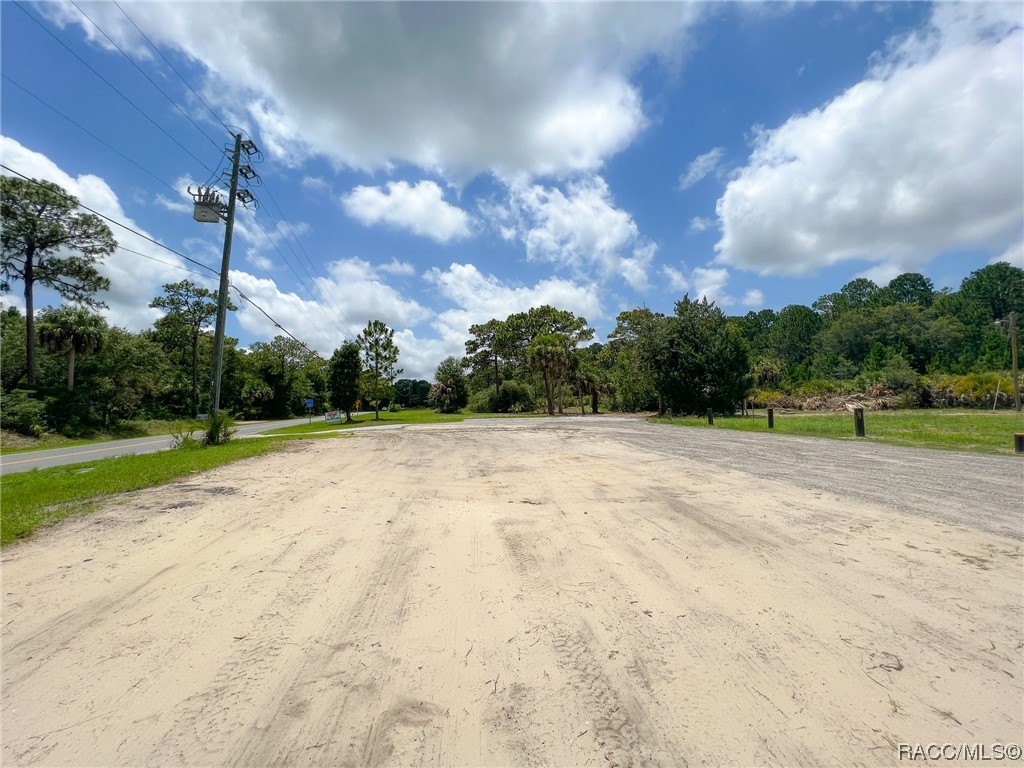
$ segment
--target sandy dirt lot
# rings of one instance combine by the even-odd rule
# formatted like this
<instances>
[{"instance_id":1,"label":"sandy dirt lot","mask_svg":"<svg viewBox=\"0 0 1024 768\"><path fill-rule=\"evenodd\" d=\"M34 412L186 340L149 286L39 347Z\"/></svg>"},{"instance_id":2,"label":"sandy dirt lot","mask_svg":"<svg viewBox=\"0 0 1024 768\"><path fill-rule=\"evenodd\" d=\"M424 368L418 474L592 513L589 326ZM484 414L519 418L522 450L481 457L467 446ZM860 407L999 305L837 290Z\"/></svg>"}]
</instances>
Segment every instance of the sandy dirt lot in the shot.
<instances>
[{"instance_id":1,"label":"sandy dirt lot","mask_svg":"<svg viewBox=\"0 0 1024 768\"><path fill-rule=\"evenodd\" d=\"M90 517L74 520L3 552L2 751L4 765L578 765L896 765L899 743L1021 743L1024 738L1024 659L1021 480L1024 461L654 426L633 420L590 417L365 431L351 439L302 443L285 453L228 466L166 487L120 498Z\"/></svg>"}]
</instances>

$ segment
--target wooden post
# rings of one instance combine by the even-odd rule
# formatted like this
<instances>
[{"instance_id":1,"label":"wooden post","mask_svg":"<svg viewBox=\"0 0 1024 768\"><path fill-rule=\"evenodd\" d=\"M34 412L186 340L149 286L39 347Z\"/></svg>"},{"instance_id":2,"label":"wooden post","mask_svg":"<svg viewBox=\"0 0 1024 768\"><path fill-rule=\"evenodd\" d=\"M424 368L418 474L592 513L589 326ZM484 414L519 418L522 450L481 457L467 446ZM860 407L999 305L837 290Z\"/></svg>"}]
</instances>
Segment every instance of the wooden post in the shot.
<instances>
[{"instance_id":1,"label":"wooden post","mask_svg":"<svg viewBox=\"0 0 1024 768\"><path fill-rule=\"evenodd\" d=\"M1014 433L1014 449L1016 454L1024 454L1024 433Z\"/></svg>"},{"instance_id":2,"label":"wooden post","mask_svg":"<svg viewBox=\"0 0 1024 768\"><path fill-rule=\"evenodd\" d=\"M707 419L709 425L714 425L714 416L712 408L707 408Z\"/></svg>"},{"instance_id":3,"label":"wooden post","mask_svg":"<svg viewBox=\"0 0 1024 768\"><path fill-rule=\"evenodd\" d=\"M768 428L770 429L774 429L774 408L767 408Z\"/></svg>"},{"instance_id":4,"label":"wooden post","mask_svg":"<svg viewBox=\"0 0 1024 768\"><path fill-rule=\"evenodd\" d=\"M865 429L864 410L861 406L853 409L855 425L855 433L857 437L866 437Z\"/></svg>"}]
</instances>

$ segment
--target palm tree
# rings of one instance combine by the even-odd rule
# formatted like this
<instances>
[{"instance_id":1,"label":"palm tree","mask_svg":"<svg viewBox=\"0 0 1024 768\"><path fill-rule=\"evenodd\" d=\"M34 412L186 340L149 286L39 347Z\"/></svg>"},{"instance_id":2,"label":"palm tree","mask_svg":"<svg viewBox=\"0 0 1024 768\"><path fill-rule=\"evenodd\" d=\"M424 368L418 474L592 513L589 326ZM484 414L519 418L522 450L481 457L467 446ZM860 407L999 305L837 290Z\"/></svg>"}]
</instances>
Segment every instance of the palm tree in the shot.
<instances>
[{"instance_id":1,"label":"palm tree","mask_svg":"<svg viewBox=\"0 0 1024 768\"><path fill-rule=\"evenodd\" d=\"M554 402L552 382L552 376L556 375L564 355L564 347L559 334L547 334L539 336L533 341L528 349L528 359L530 366L542 372L547 402L547 410L549 415L554 415Z\"/></svg>"},{"instance_id":2,"label":"palm tree","mask_svg":"<svg viewBox=\"0 0 1024 768\"><path fill-rule=\"evenodd\" d=\"M54 353L64 353L68 358L68 390L73 392L75 380L75 368L77 356L99 351L102 346L105 323L101 317L91 313L83 307L64 306L54 310L48 310L41 319L39 330L40 341L47 350Z\"/></svg>"}]
</instances>

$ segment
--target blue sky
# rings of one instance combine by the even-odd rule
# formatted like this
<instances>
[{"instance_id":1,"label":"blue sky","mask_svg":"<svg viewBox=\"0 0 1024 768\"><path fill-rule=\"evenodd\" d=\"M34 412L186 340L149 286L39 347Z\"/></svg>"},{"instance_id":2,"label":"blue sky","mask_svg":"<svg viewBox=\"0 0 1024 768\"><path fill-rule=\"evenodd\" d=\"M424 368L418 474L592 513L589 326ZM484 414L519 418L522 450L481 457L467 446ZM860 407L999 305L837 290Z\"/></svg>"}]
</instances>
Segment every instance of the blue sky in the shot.
<instances>
[{"instance_id":1,"label":"blue sky","mask_svg":"<svg viewBox=\"0 0 1024 768\"><path fill-rule=\"evenodd\" d=\"M461 353L469 325L548 302L584 315L604 338L619 311L643 305L667 313L684 293L716 300L730 314L810 302L861 275L882 284L902 271L921 271L939 287L956 287L968 273L1000 258L1024 267L1024 6L1017 4L866 4L171 3L2 3L2 163L18 171L61 183L89 206L216 270L223 228L194 222L184 187L218 177L229 135L223 123L243 129L262 151L258 210L238 217L230 281L285 328L325 356L374 318L394 326L406 375L427 378L444 355ZM159 316L147 306L162 284L187 278L215 288L213 274L114 226L123 250L106 260L108 320L135 330ZM227 328L246 345L280 333L273 323L244 301ZM17 287L3 302L22 306ZM43 292L37 306L57 301Z\"/></svg>"}]
</instances>

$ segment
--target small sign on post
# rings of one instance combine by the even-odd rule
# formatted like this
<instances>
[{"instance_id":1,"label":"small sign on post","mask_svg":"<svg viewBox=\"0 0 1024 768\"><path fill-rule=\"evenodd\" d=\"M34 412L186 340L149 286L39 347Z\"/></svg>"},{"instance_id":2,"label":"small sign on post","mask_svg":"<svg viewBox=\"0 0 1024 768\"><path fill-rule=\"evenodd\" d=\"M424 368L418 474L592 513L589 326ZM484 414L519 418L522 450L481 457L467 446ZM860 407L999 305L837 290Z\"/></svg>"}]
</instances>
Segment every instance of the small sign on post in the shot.
<instances>
[{"instance_id":1,"label":"small sign on post","mask_svg":"<svg viewBox=\"0 0 1024 768\"><path fill-rule=\"evenodd\" d=\"M856 437L866 437L865 427L864 408L862 407L857 407L853 409L855 425L855 431Z\"/></svg>"},{"instance_id":2,"label":"small sign on post","mask_svg":"<svg viewBox=\"0 0 1024 768\"><path fill-rule=\"evenodd\" d=\"M341 411L326 411L325 414L325 424L342 423L342 415Z\"/></svg>"}]
</instances>

